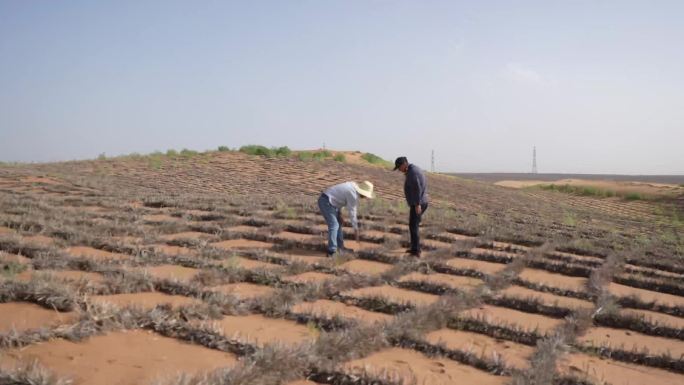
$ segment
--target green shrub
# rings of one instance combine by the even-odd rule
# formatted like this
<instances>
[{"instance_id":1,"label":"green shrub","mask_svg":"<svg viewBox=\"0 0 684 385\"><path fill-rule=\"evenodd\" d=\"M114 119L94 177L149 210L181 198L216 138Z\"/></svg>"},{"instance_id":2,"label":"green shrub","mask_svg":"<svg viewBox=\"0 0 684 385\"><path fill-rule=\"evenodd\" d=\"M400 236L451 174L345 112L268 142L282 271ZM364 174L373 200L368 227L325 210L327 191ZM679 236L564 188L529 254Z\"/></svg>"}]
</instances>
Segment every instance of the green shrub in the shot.
<instances>
[{"instance_id":1,"label":"green shrub","mask_svg":"<svg viewBox=\"0 0 684 385\"><path fill-rule=\"evenodd\" d=\"M640 194L635 192L630 192L632 193L628 193L623 197L627 200L642 200L643 198L644 197Z\"/></svg>"},{"instance_id":2,"label":"green shrub","mask_svg":"<svg viewBox=\"0 0 684 385\"><path fill-rule=\"evenodd\" d=\"M276 209L274 215L276 218L283 219L294 219L298 216L296 211L293 207L289 207L286 203L282 202L277 202L276 205Z\"/></svg>"},{"instance_id":3,"label":"green shrub","mask_svg":"<svg viewBox=\"0 0 684 385\"><path fill-rule=\"evenodd\" d=\"M316 151L312 153L312 157L316 160L322 160L333 157L332 156L332 154L330 151L326 150L322 150L320 151Z\"/></svg>"},{"instance_id":4,"label":"green shrub","mask_svg":"<svg viewBox=\"0 0 684 385\"><path fill-rule=\"evenodd\" d=\"M569 212L565 212L564 214L563 223L564 225L574 227L576 224L576 220L575 216L571 213Z\"/></svg>"},{"instance_id":5,"label":"green shrub","mask_svg":"<svg viewBox=\"0 0 684 385\"><path fill-rule=\"evenodd\" d=\"M254 155L270 157L276 157L274 156L283 157L290 156L292 152L287 146L276 147L268 148L264 146L258 145L248 145L240 147L239 151L249 155Z\"/></svg>"},{"instance_id":6,"label":"green shrub","mask_svg":"<svg viewBox=\"0 0 684 385\"><path fill-rule=\"evenodd\" d=\"M392 164L388 161L374 154L370 153L366 153L361 156L361 158L372 164L380 165L385 166L392 166Z\"/></svg>"},{"instance_id":7,"label":"green shrub","mask_svg":"<svg viewBox=\"0 0 684 385\"><path fill-rule=\"evenodd\" d=\"M345 155L340 153L340 154L335 155L333 158L334 161L341 162L343 163L346 162L346 158Z\"/></svg>"},{"instance_id":8,"label":"green shrub","mask_svg":"<svg viewBox=\"0 0 684 385\"><path fill-rule=\"evenodd\" d=\"M100 160L106 160L107 158L105 153L104 152L99 154L97 159Z\"/></svg>"},{"instance_id":9,"label":"green shrub","mask_svg":"<svg viewBox=\"0 0 684 385\"><path fill-rule=\"evenodd\" d=\"M148 163L150 167L156 170L160 169L162 165L162 159L158 157L151 157L148 159Z\"/></svg>"},{"instance_id":10,"label":"green shrub","mask_svg":"<svg viewBox=\"0 0 684 385\"><path fill-rule=\"evenodd\" d=\"M264 146L258 145L245 145L247 146L243 146L238 150L241 152L250 155L268 156L272 156L273 154L272 150L271 150Z\"/></svg>"},{"instance_id":11,"label":"green shrub","mask_svg":"<svg viewBox=\"0 0 684 385\"><path fill-rule=\"evenodd\" d=\"M321 150L319 151L302 151L297 153L297 158L302 161L316 160L320 161L334 157L331 151L325 150Z\"/></svg>"},{"instance_id":12,"label":"green shrub","mask_svg":"<svg viewBox=\"0 0 684 385\"><path fill-rule=\"evenodd\" d=\"M292 152L289 147L285 146L281 146L283 147L272 148L272 150L275 154L277 156L281 156L285 157L290 156Z\"/></svg>"},{"instance_id":13,"label":"green shrub","mask_svg":"<svg viewBox=\"0 0 684 385\"><path fill-rule=\"evenodd\" d=\"M611 190L600 189L595 187L587 186L568 186L570 191L574 191L577 194L583 196L609 197L613 197L617 194Z\"/></svg>"},{"instance_id":14,"label":"green shrub","mask_svg":"<svg viewBox=\"0 0 684 385\"><path fill-rule=\"evenodd\" d=\"M167 156L172 157L178 156L178 152L177 151L173 149L168 149L166 153Z\"/></svg>"},{"instance_id":15,"label":"green shrub","mask_svg":"<svg viewBox=\"0 0 684 385\"><path fill-rule=\"evenodd\" d=\"M574 190L578 195L585 196L596 196L600 195L600 193L596 188L590 187L578 187L580 188L575 188Z\"/></svg>"},{"instance_id":16,"label":"green shrub","mask_svg":"<svg viewBox=\"0 0 684 385\"><path fill-rule=\"evenodd\" d=\"M199 154L198 153L198 152L193 150L185 149L181 150L180 155L184 157L192 157Z\"/></svg>"},{"instance_id":17,"label":"green shrub","mask_svg":"<svg viewBox=\"0 0 684 385\"><path fill-rule=\"evenodd\" d=\"M643 195L636 192L618 192L611 190L598 188L590 186L574 186L566 184L562 185L549 184L547 185L539 185L535 187L545 190L562 192L570 194L603 198L614 197L620 197L626 200L643 200L647 198Z\"/></svg>"},{"instance_id":18,"label":"green shrub","mask_svg":"<svg viewBox=\"0 0 684 385\"><path fill-rule=\"evenodd\" d=\"M218 149L219 152L228 152L232 150L229 147L225 146L219 146Z\"/></svg>"}]
</instances>

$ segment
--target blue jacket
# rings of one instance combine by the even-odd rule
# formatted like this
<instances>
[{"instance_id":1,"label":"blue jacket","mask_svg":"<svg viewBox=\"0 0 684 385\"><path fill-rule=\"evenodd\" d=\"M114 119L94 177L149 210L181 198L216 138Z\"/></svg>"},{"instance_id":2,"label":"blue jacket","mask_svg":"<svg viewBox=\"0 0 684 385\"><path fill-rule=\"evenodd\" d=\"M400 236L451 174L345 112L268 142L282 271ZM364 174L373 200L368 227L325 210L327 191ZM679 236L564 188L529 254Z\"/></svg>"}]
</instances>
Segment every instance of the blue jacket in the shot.
<instances>
[{"instance_id":1,"label":"blue jacket","mask_svg":"<svg viewBox=\"0 0 684 385\"><path fill-rule=\"evenodd\" d=\"M406 200L409 206L414 206L420 204L424 204L428 202L427 187L427 182L423 172L419 167L412 164L409 164L405 180L404 189Z\"/></svg>"}]
</instances>

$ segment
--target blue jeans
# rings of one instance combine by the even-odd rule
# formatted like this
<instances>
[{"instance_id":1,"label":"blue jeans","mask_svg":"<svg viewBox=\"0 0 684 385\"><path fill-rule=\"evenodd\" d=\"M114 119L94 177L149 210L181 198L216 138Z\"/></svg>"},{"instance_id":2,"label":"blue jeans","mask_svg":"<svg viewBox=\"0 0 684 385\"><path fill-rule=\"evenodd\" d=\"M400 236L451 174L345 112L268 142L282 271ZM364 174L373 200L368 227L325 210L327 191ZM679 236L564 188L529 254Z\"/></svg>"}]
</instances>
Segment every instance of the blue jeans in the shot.
<instances>
[{"instance_id":1,"label":"blue jeans","mask_svg":"<svg viewBox=\"0 0 684 385\"><path fill-rule=\"evenodd\" d=\"M328 196L322 193L318 200L318 206L328 226L328 241L327 252L330 254L336 253L338 246L341 250L344 246L343 233L339 219L340 213L340 209L336 208L331 204Z\"/></svg>"}]
</instances>

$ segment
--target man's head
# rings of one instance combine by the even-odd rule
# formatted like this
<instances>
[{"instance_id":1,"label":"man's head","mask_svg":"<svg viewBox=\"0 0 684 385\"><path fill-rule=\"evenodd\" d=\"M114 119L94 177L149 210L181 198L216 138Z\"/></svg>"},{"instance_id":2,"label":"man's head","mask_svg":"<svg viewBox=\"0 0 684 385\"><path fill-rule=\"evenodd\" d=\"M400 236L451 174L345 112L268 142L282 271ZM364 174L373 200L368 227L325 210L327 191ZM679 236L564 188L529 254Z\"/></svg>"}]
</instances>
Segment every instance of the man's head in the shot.
<instances>
[{"instance_id":1,"label":"man's head","mask_svg":"<svg viewBox=\"0 0 684 385\"><path fill-rule=\"evenodd\" d=\"M354 187L357 192L358 193L360 198L367 198L371 199L375 197L375 195L373 191L374 190L374 186L371 182L367 181L362 181L364 182L356 183L354 181Z\"/></svg>"},{"instance_id":2,"label":"man's head","mask_svg":"<svg viewBox=\"0 0 684 385\"><path fill-rule=\"evenodd\" d=\"M402 156L397 158L396 157L394 170L400 170L402 173L406 173L408 170L408 166L409 164L407 158L403 156Z\"/></svg>"}]
</instances>

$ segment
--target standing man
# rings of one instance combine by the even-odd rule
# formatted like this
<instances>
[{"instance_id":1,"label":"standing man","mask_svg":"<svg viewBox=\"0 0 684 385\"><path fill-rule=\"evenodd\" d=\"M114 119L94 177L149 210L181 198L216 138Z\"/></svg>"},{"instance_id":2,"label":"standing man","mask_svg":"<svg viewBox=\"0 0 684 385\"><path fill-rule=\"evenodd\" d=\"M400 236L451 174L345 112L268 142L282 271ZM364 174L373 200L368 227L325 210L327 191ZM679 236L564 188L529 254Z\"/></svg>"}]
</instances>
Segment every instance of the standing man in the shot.
<instances>
[{"instance_id":1,"label":"standing man","mask_svg":"<svg viewBox=\"0 0 684 385\"><path fill-rule=\"evenodd\" d=\"M421 256L421 248L419 232L419 227L423 213L427 210L428 206L427 183L423 171L417 166L408 162L407 158L402 156L395 159L395 166L394 170L399 170L405 174L405 178L404 191L406 200L410 209L409 223L410 235L410 248L408 251L410 254L420 258Z\"/></svg>"},{"instance_id":2,"label":"standing man","mask_svg":"<svg viewBox=\"0 0 684 385\"><path fill-rule=\"evenodd\" d=\"M331 257L338 251L350 251L344 245L342 226L343 222L341 209L346 207L349 213L356 237L356 241L359 242L359 233L357 215L357 211L360 198L374 198L373 188L373 184L367 180L358 184L354 182L346 182L330 187L321 194L318 200L318 206L328 226L328 237L327 256Z\"/></svg>"}]
</instances>

